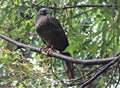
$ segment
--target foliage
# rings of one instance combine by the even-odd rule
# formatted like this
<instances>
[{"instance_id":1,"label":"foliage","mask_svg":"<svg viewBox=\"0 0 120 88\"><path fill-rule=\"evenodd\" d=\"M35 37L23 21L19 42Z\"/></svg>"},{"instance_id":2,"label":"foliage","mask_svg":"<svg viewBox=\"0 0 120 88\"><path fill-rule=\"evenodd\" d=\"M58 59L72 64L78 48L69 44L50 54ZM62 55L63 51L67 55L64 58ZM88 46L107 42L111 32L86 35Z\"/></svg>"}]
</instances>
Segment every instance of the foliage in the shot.
<instances>
[{"instance_id":1,"label":"foliage","mask_svg":"<svg viewBox=\"0 0 120 88\"><path fill-rule=\"evenodd\" d=\"M75 1L69 0L15 0L0 0L0 33L1 33L17 41L39 47L40 46L44 46L43 42L39 38L36 34L34 27L34 24L38 10L43 6L48 7L54 7L50 9L52 11L50 15L55 16L59 20L63 27L68 37L70 45L67 47L66 51L69 51L73 57L87 59L99 58L108 57L114 56L116 53L120 52L120 15L120 9L116 7L106 7L108 6L100 7L76 7L63 9L63 7L68 6L76 6L82 4L86 5L87 4L106 4L115 3L110 0L97 0L99 1L91 0L73 0ZM28 49L19 49L15 50L17 47L1 39L0 40L0 86L3 88L15 86L19 88L24 88L28 87L33 88L37 87L48 88L48 87L55 88L67 87L66 81L65 74L62 64L61 60L45 56L35 52L32 52ZM96 88L101 88L107 85L107 86L111 87L116 85L114 79L115 80L119 80L119 65L117 64L110 68L107 72L97 79L90 85L94 86ZM92 75L87 73L92 71L94 72L99 70L102 66L87 66L79 65L75 64L76 72L76 78L81 76L85 74L89 74L87 76L82 78L82 81L78 80L74 86L77 88L79 83L82 83L83 80L90 77ZM120 1L117 0L116 5L120 5ZM61 82L60 80L64 81L65 83ZM109 80L113 78L114 80Z\"/></svg>"}]
</instances>

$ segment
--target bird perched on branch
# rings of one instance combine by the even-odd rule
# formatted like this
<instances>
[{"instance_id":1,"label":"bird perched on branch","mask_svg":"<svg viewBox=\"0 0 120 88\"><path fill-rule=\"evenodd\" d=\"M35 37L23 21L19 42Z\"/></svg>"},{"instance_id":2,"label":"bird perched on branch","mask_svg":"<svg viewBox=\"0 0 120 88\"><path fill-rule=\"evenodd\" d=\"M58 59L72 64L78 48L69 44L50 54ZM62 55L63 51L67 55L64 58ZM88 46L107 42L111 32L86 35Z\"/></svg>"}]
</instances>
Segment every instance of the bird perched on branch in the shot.
<instances>
[{"instance_id":1,"label":"bird perched on branch","mask_svg":"<svg viewBox=\"0 0 120 88\"><path fill-rule=\"evenodd\" d=\"M59 51L62 54L70 56L71 55L67 52L63 52L68 45L69 45L67 37L61 25L57 19L53 17L49 16L47 16L45 15L49 13L49 9L47 8L41 8L39 11L35 24L35 28L37 33L41 38L45 44L46 44L47 48L54 50L54 49ZM67 61L63 61L63 65L66 73L66 78L67 76L68 80L74 79L74 77L73 64Z\"/></svg>"}]
</instances>

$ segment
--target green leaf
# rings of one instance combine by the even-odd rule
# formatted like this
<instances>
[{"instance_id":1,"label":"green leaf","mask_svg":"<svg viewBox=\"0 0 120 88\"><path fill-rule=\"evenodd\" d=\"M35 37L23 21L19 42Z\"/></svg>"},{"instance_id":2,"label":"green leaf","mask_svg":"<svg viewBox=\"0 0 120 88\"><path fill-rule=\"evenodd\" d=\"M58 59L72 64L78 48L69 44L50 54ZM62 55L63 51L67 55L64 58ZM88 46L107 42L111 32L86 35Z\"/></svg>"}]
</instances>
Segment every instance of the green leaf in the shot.
<instances>
[{"instance_id":1,"label":"green leaf","mask_svg":"<svg viewBox=\"0 0 120 88\"><path fill-rule=\"evenodd\" d=\"M19 83L18 88L24 88L22 83Z\"/></svg>"}]
</instances>

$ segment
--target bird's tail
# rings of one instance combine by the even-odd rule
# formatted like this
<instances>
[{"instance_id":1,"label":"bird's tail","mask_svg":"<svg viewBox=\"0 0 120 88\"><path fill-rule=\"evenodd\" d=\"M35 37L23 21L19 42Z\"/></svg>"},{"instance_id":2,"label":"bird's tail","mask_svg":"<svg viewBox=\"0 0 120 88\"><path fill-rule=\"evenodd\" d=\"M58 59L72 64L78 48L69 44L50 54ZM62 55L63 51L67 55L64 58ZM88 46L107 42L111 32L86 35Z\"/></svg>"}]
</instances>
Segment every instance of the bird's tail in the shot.
<instances>
[{"instance_id":1,"label":"bird's tail","mask_svg":"<svg viewBox=\"0 0 120 88\"><path fill-rule=\"evenodd\" d=\"M74 70L73 63L63 60L62 63L63 61L63 65L66 75L67 79L70 81L74 79ZM61 54L68 56L71 56L69 52L62 52Z\"/></svg>"}]
</instances>

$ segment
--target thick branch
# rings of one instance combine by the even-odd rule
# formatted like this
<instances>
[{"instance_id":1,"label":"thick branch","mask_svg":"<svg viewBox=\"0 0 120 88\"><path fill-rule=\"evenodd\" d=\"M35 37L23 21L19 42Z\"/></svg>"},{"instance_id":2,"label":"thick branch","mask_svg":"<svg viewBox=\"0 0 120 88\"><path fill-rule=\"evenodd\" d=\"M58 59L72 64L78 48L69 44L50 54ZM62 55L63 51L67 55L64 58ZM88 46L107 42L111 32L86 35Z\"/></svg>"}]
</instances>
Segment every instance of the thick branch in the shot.
<instances>
[{"instance_id":1,"label":"thick branch","mask_svg":"<svg viewBox=\"0 0 120 88\"><path fill-rule=\"evenodd\" d=\"M75 63L79 64L90 65L100 64L104 64L108 63L117 57L105 58L96 59L88 60L83 60L80 58L75 58L71 57L56 53L57 52L52 52L49 56L55 57L59 59L64 60ZM5 36L2 34L0 34L0 38L1 38L17 46L21 48L27 48L31 50L32 51L33 51L47 55L45 52L41 52L40 50L41 49L33 46L32 46L21 43L18 42L10 38Z\"/></svg>"}]
</instances>

